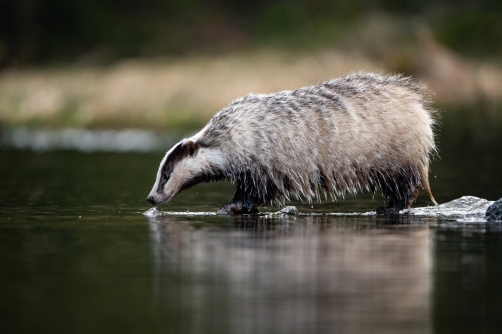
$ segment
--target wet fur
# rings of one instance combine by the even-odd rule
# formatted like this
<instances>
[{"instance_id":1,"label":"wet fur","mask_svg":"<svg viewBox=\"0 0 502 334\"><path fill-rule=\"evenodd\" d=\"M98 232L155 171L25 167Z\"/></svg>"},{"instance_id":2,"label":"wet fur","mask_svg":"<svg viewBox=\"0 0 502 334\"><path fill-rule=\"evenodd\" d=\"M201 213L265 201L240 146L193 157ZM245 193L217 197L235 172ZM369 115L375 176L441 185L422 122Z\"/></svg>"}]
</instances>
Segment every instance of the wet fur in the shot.
<instances>
[{"instance_id":1,"label":"wet fur","mask_svg":"<svg viewBox=\"0 0 502 334\"><path fill-rule=\"evenodd\" d=\"M258 212L256 207L274 202L283 206L286 200L303 198L309 201L342 197L347 193L355 194L366 189L373 192L379 187L388 202L382 207L377 209L377 213L394 213L411 205L418 195L418 189L422 186L434 203L428 180L429 158L436 150L433 131L434 112L428 101L425 87L404 76L388 76L359 72L313 86L267 95L250 95L236 100L215 115L199 133L178 143L166 156L160 166L155 185L149 197L154 204L169 200L181 191L200 182L230 180L236 187L234 198L221 208L229 212L244 213ZM164 182L162 174L169 175L169 181ZM170 182L172 177L178 178L176 182Z\"/></svg>"}]
</instances>

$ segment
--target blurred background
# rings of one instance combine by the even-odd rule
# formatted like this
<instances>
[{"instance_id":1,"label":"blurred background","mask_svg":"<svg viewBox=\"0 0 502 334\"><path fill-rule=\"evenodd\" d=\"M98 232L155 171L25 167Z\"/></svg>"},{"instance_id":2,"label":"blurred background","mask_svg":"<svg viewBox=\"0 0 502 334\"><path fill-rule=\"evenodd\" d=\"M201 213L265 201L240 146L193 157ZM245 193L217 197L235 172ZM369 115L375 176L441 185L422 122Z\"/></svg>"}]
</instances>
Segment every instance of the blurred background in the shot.
<instances>
[{"instance_id":1,"label":"blurred background","mask_svg":"<svg viewBox=\"0 0 502 334\"><path fill-rule=\"evenodd\" d=\"M400 72L423 81L435 92L436 107L444 110L444 124L455 123L454 134L471 142L487 140L490 134L501 129L500 102L502 98L502 3L494 0L431 1L406 0L353 1L299 0L294 1L164 0L135 1L61 0L1 0L0 5L0 121L6 127L53 128L142 128L166 131L198 129L215 113L236 98L249 93L266 93L313 84L357 70L367 70L388 73Z\"/></svg>"},{"instance_id":2,"label":"blurred background","mask_svg":"<svg viewBox=\"0 0 502 334\"><path fill-rule=\"evenodd\" d=\"M302 0L290 1L169 0L124 1L80 0L70 1L0 0L0 147L41 151L64 150L122 152L153 152L156 158L182 137L198 131L215 113L235 99L250 93L269 93L313 84L359 70L374 71L386 74L403 73L427 84L433 94L434 107L440 111L436 134L440 160L433 163L432 188L449 189L436 195L442 202L468 194L493 199L500 196L499 167L501 163L502 133L502 2L489 0L435 1L406 0L352 1Z\"/></svg>"},{"instance_id":3,"label":"blurred background","mask_svg":"<svg viewBox=\"0 0 502 334\"><path fill-rule=\"evenodd\" d=\"M436 132L439 155L433 158L430 174L431 190L440 205L468 194L496 201L502 194L502 1L490 0L265 0L0 0L0 333L48 332L55 333L140 333L165 332L194 333L329 333L338 332L425 333L501 332L502 231L500 225L476 221L464 222L401 215L397 217L361 216L384 202L380 194L363 194L320 203L292 202L303 213L320 213L287 218L213 216L214 212L232 197L234 190L230 183L203 184L181 194L161 208L176 214L151 218L141 214L151 207L145 200L153 184L160 160L175 141L200 129L217 111L247 93L269 93L313 84L359 70L410 75L430 86L440 117ZM432 205L423 191L414 206ZM357 213L349 216L328 216L324 213Z\"/></svg>"}]
</instances>

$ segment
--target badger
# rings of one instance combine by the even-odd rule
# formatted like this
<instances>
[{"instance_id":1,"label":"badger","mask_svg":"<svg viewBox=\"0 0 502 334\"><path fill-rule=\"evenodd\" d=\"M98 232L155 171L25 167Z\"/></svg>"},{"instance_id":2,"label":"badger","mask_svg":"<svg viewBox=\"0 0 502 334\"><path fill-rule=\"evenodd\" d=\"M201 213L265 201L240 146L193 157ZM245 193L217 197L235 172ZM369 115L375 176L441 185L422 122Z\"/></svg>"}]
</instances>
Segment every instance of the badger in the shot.
<instances>
[{"instance_id":1,"label":"badger","mask_svg":"<svg viewBox=\"0 0 502 334\"><path fill-rule=\"evenodd\" d=\"M332 200L367 190L373 193L379 188L384 198L384 205L376 209L377 214L395 214L405 208L409 208L419 195L419 188L423 188L433 203L437 205L431 192L428 178L429 162L432 155L437 154L433 129L436 122L435 111L431 106L426 86L401 75L386 76L373 73L357 72L312 86L270 94L251 94L236 100L216 114L199 133L182 140L169 150L162 160L154 184L147 201L153 205L169 201L179 193L201 182L228 180L235 185L235 193L231 201L223 205L219 211L231 214L258 214L258 207L273 204L283 206L287 200L296 199L309 201L327 199Z\"/></svg>"}]
</instances>

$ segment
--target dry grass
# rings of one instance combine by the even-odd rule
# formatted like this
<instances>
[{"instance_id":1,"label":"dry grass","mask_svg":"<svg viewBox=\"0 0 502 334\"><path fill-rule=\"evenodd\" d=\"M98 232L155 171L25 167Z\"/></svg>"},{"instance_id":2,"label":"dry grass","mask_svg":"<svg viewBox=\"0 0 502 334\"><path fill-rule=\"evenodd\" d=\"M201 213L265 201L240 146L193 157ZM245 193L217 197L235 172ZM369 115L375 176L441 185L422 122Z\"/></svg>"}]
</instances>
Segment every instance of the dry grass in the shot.
<instances>
[{"instance_id":1,"label":"dry grass","mask_svg":"<svg viewBox=\"0 0 502 334\"><path fill-rule=\"evenodd\" d=\"M442 48L429 39L424 39L420 47L411 53L403 55L390 52L378 59L373 59L348 52L329 50L294 55L271 50L252 51L248 53L176 59L146 60L132 60L123 62L107 68L81 68L6 70L0 74L0 120L10 126L27 125L49 127L106 127L111 128L138 127L159 129L190 128L201 126L216 112L236 98L251 93L268 93L312 84L358 70L392 72L403 67L428 84L436 93L435 100L440 103L454 105L472 103L480 99L502 100L502 71L498 66L474 64Z\"/></svg>"}]
</instances>

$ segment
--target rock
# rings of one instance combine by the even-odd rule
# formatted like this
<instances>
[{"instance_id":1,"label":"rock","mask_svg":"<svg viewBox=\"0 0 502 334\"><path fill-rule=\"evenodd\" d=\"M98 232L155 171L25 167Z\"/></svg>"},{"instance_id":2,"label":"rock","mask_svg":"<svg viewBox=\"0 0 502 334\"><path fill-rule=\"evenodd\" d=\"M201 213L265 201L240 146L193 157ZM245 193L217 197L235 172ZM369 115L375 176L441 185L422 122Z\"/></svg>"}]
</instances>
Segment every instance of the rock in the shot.
<instances>
[{"instance_id":1,"label":"rock","mask_svg":"<svg viewBox=\"0 0 502 334\"><path fill-rule=\"evenodd\" d=\"M285 207L279 211L280 214L285 215L298 215L298 209L294 206L287 206Z\"/></svg>"},{"instance_id":2,"label":"rock","mask_svg":"<svg viewBox=\"0 0 502 334\"><path fill-rule=\"evenodd\" d=\"M221 208L216 212L216 215L233 215L233 212L230 210L228 210Z\"/></svg>"},{"instance_id":3,"label":"rock","mask_svg":"<svg viewBox=\"0 0 502 334\"><path fill-rule=\"evenodd\" d=\"M437 206L433 206L413 208L408 210L403 210L402 213L413 215L432 217L458 219L475 219L482 221L485 215L486 210L493 202L473 196L465 196Z\"/></svg>"},{"instance_id":4,"label":"rock","mask_svg":"<svg viewBox=\"0 0 502 334\"><path fill-rule=\"evenodd\" d=\"M496 201L491 205L487 208L485 215L485 219L490 222L502 222L502 198L497 201Z\"/></svg>"}]
</instances>

